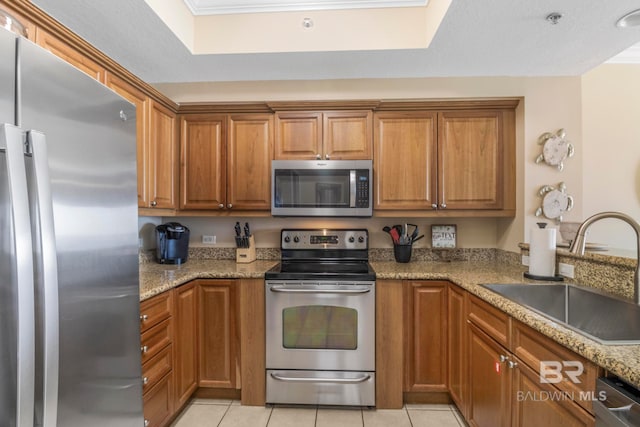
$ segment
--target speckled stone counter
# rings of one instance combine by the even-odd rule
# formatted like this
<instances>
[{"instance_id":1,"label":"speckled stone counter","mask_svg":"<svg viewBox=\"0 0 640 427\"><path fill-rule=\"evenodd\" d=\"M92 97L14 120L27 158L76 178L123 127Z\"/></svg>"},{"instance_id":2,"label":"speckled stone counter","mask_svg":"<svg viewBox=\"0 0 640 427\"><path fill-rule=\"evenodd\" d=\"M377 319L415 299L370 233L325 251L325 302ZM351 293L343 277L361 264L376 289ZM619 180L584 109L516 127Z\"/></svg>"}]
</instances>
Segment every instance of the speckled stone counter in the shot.
<instances>
[{"instance_id":1,"label":"speckled stone counter","mask_svg":"<svg viewBox=\"0 0 640 427\"><path fill-rule=\"evenodd\" d=\"M479 285L490 284L528 283L532 285L547 283L528 280L521 275L528 268L499 262L414 262L403 264L392 262L371 262L378 280L387 279L449 280L482 299L499 308L516 319L538 331L589 360L640 388L640 345L602 345L552 321Z\"/></svg>"},{"instance_id":2,"label":"speckled stone counter","mask_svg":"<svg viewBox=\"0 0 640 427\"><path fill-rule=\"evenodd\" d=\"M528 283L534 285L546 282L536 282L524 278L522 273L528 269L515 262L503 262L480 257L469 260L445 262L418 260L403 264L392 261L370 261L378 279L448 280L504 311L513 317L636 386L640 388L640 345L616 346L601 345L526 308L484 288L479 284L491 284ZM162 265L154 263L140 264L140 283L141 301L197 278L263 278L266 271L276 264L279 260L260 260L247 264L238 264L233 260L190 260L183 265Z\"/></svg>"},{"instance_id":3,"label":"speckled stone counter","mask_svg":"<svg viewBox=\"0 0 640 427\"><path fill-rule=\"evenodd\" d=\"M151 263L141 264L139 269L140 275L140 300L142 301L160 293L173 288L194 279L219 278L233 279L238 278L263 278L265 273L279 261L273 260L257 260L251 263L239 264L232 260L190 260L181 265L174 265Z\"/></svg>"}]
</instances>

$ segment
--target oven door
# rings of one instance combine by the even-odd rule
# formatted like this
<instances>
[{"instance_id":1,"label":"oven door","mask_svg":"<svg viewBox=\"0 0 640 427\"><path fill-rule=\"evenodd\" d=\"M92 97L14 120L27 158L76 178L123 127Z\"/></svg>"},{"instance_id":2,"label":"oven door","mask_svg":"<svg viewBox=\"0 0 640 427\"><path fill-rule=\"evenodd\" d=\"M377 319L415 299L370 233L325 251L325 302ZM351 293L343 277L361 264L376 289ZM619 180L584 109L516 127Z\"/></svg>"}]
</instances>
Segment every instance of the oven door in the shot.
<instances>
[{"instance_id":1,"label":"oven door","mask_svg":"<svg viewBox=\"0 0 640 427\"><path fill-rule=\"evenodd\" d=\"M375 371L375 282L325 282L275 281L271 280L266 282L266 367L270 369L286 369L348 371Z\"/></svg>"}]
</instances>

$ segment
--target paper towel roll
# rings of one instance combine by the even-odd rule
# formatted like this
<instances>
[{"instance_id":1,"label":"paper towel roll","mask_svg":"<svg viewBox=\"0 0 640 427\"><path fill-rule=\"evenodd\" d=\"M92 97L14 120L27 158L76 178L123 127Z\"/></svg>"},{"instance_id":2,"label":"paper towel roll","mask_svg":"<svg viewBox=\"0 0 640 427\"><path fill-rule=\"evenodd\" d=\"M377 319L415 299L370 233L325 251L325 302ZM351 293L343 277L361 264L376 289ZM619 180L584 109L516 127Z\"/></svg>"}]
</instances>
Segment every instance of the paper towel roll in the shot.
<instances>
[{"instance_id":1,"label":"paper towel roll","mask_svg":"<svg viewBox=\"0 0 640 427\"><path fill-rule=\"evenodd\" d=\"M529 274L538 276L553 277L555 274L556 237L556 228L542 228L536 227L531 229L529 257Z\"/></svg>"}]
</instances>

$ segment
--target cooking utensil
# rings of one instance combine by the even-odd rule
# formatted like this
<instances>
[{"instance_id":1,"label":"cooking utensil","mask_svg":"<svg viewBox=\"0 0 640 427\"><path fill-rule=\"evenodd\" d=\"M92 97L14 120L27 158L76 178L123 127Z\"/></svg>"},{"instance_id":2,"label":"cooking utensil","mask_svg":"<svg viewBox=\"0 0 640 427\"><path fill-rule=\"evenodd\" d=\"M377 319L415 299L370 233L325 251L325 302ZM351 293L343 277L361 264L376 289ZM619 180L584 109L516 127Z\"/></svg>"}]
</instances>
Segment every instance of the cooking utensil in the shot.
<instances>
[{"instance_id":1,"label":"cooking utensil","mask_svg":"<svg viewBox=\"0 0 640 427\"><path fill-rule=\"evenodd\" d=\"M423 238L425 236L423 235L418 236L420 237L412 238L412 243L413 243Z\"/></svg>"},{"instance_id":2,"label":"cooking utensil","mask_svg":"<svg viewBox=\"0 0 640 427\"><path fill-rule=\"evenodd\" d=\"M250 228L248 222L245 222L244 229L244 235L243 240L244 246L242 246L246 248L250 247L250 235L251 237Z\"/></svg>"},{"instance_id":3,"label":"cooking utensil","mask_svg":"<svg viewBox=\"0 0 640 427\"><path fill-rule=\"evenodd\" d=\"M241 234L241 227L239 222L236 222L234 228L236 236L235 235L236 246L239 247L244 247L242 246L243 244Z\"/></svg>"}]
</instances>

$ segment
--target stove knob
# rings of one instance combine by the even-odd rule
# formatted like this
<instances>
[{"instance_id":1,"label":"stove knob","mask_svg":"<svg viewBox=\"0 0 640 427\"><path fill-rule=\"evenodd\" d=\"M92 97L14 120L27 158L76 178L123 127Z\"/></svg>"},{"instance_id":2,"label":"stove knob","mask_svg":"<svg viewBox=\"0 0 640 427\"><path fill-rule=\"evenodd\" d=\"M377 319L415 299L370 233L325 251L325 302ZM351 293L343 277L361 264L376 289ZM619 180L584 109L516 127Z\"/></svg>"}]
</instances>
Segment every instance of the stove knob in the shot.
<instances>
[{"instance_id":1,"label":"stove knob","mask_svg":"<svg viewBox=\"0 0 640 427\"><path fill-rule=\"evenodd\" d=\"M295 243L299 243L300 239L298 236L295 236L293 240L294 240Z\"/></svg>"},{"instance_id":2,"label":"stove knob","mask_svg":"<svg viewBox=\"0 0 640 427\"><path fill-rule=\"evenodd\" d=\"M355 242L355 238L352 236L351 237L350 236L348 240L350 243L354 243Z\"/></svg>"},{"instance_id":3,"label":"stove knob","mask_svg":"<svg viewBox=\"0 0 640 427\"><path fill-rule=\"evenodd\" d=\"M361 236L358 238L358 242L360 243L363 243L365 240L363 236Z\"/></svg>"},{"instance_id":4,"label":"stove knob","mask_svg":"<svg viewBox=\"0 0 640 427\"><path fill-rule=\"evenodd\" d=\"M289 243L291 239L289 236L285 236L284 238L284 242Z\"/></svg>"}]
</instances>

